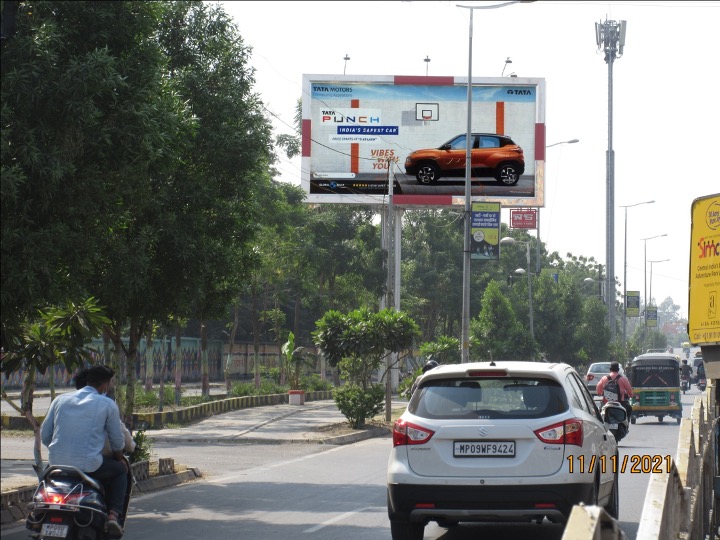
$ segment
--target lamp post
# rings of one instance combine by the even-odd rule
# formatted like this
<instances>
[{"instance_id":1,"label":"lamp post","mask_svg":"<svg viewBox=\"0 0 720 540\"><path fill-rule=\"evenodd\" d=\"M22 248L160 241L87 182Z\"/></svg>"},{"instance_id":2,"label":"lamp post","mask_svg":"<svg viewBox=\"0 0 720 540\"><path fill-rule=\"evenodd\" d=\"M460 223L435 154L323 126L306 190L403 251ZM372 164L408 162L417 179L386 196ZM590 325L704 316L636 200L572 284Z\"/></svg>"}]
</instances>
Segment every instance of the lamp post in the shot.
<instances>
[{"instance_id":1,"label":"lamp post","mask_svg":"<svg viewBox=\"0 0 720 540\"><path fill-rule=\"evenodd\" d=\"M540 274L540 207L538 207L537 216L537 234L536 257L536 274ZM562 141L546 145L546 149L556 146L566 144L574 144L579 142L579 139L575 138L566 141Z\"/></svg>"},{"instance_id":2,"label":"lamp post","mask_svg":"<svg viewBox=\"0 0 720 540\"><path fill-rule=\"evenodd\" d=\"M505 245L524 244L526 247L526 254L527 272L521 268L515 271L516 274L520 274L527 273L528 287L529 313L529 326L531 339L534 345L534 330L533 309L532 288L532 284L530 266L530 241L519 241L511 237L505 237L500 240L500 245ZM531 359L534 359L534 355L531 355Z\"/></svg>"},{"instance_id":3,"label":"lamp post","mask_svg":"<svg viewBox=\"0 0 720 540\"><path fill-rule=\"evenodd\" d=\"M622 56L625 42L626 28L626 21L611 21L606 19L604 23L595 23L595 30L598 49L603 50L605 54L605 60L608 66L608 149L606 155L606 250L607 257L606 272L607 285L605 293L608 310L608 319L611 335L611 341L615 340L616 333L615 324L615 300L614 247L614 152L612 144L613 96L613 61Z\"/></svg>"},{"instance_id":4,"label":"lamp post","mask_svg":"<svg viewBox=\"0 0 720 540\"><path fill-rule=\"evenodd\" d=\"M429 56L426 55L426 57L424 60L424 61L426 64L426 76L428 76L428 72L429 64L431 60L429 57Z\"/></svg>"},{"instance_id":5,"label":"lamp post","mask_svg":"<svg viewBox=\"0 0 720 540\"><path fill-rule=\"evenodd\" d=\"M664 260L661 260L647 261L650 262L650 277L649 300L652 304L652 283L653 267L653 263L657 263L666 262L670 260L671 259L662 259Z\"/></svg>"},{"instance_id":6,"label":"lamp post","mask_svg":"<svg viewBox=\"0 0 720 540\"><path fill-rule=\"evenodd\" d=\"M605 283L603 279L598 280L588 277L583 280L584 283L598 283L600 287L599 291L599 295L598 295L601 300L604 300L604 285Z\"/></svg>"},{"instance_id":7,"label":"lamp post","mask_svg":"<svg viewBox=\"0 0 720 540\"><path fill-rule=\"evenodd\" d=\"M472 50L473 28L473 14L475 9L496 9L520 2L522 0L512 0L498 4L486 6L468 6L456 4L458 8L470 9L469 28L467 97L466 155L465 182L464 196L465 200L464 211L464 227L463 290L461 336L461 363L469 363L469 329L471 249L471 155L472 119Z\"/></svg>"},{"instance_id":8,"label":"lamp post","mask_svg":"<svg viewBox=\"0 0 720 540\"><path fill-rule=\"evenodd\" d=\"M627 314L627 209L633 207L645 204L651 204L656 201L652 200L626 205L620 205L620 208L624 208L624 263L623 286L623 333L622 337L623 351L626 352L626 336Z\"/></svg>"},{"instance_id":9,"label":"lamp post","mask_svg":"<svg viewBox=\"0 0 720 540\"><path fill-rule=\"evenodd\" d=\"M647 307L648 303L647 292L647 245L647 241L653 239L667 236L667 234L663 234L641 239L644 241L644 257L645 261L644 272L644 311L644 332L647 327Z\"/></svg>"},{"instance_id":10,"label":"lamp post","mask_svg":"<svg viewBox=\"0 0 720 540\"><path fill-rule=\"evenodd\" d=\"M345 76L347 63L350 59L349 54L348 56L347 52L344 58L344 65L343 76L344 74Z\"/></svg>"},{"instance_id":11,"label":"lamp post","mask_svg":"<svg viewBox=\"0 0 720 540\"><path fill-rule=\"evenodd\" d=\"M505 76L504 75L504 72L507 67L507 65L512 63L512 60L509 58L511 57L507 57L505 61L505 63L503 69L501 73L501 77Z\"/></svg>"}]
</instances>

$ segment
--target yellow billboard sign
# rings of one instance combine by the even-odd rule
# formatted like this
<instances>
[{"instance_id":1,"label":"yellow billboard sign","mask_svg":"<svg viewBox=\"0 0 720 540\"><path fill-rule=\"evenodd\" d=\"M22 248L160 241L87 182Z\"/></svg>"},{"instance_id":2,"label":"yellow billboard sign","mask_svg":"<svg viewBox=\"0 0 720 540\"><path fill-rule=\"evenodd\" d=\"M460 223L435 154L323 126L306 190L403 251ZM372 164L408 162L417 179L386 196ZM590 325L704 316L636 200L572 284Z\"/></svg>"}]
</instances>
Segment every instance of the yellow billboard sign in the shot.
<instances>
[{"instance_id":1,"label":"yellow billboard sign","mask_svg":"<svg viewBox=\"0 0 720 540\"><path fill-rule=\"evenodd\" d=\"M720 344L720 193L695 199L692 204L691 217L691 240L689 278L689 299L688 332L691 343L696 346L715 345Z\"/></svg>"}]
</instances>

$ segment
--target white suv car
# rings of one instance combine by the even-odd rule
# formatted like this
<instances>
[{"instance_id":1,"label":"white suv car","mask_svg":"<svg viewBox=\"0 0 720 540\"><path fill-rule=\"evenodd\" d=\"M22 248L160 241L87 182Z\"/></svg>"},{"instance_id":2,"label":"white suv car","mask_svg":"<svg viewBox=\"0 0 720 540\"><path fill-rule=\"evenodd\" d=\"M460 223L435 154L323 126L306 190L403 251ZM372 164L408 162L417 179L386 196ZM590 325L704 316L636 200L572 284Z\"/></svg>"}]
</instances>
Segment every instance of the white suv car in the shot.
<instances>
[{"instance_id":1,"label":"white suv car","mask_svg":"<svg viewBox=\"0 0 720 540\"><path fill-rule=\"evenodd\" d=\"M537 362L500 361L437 366L422 376L405 412L394 424L393 445L388 464L388 510L393 540L421 540L429 520L447 527L470 521L542 521L565 522L575 504L582 503L604 506L613 517L618 518L617 443L604 424L583 380L570 365Z\"/></svg>"}]
</instances>

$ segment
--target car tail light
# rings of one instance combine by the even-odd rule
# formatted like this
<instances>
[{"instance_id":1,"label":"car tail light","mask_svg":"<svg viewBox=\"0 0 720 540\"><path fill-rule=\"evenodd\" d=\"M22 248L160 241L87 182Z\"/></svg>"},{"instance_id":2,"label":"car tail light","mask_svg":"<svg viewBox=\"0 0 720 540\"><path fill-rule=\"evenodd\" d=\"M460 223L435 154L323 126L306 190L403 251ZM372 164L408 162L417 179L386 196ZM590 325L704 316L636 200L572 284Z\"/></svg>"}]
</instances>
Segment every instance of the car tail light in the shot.
<instances>
[{"instance_id":1,"label":"car tail light","mask_svg":"<svg viewBox=\"0 0 720 540\"><path fill-rule=\"evenodd\" d=\"M582 446L583 442L583 424L581 419L574 418L572 419L563 421L534 431L535 435L543 442L551 444L561 444Z\"/></svg>"},{"instance_id":2,"label":"car tail light","mask_svg":"<svg viewBox=\"0 0 720 540\"><path fill-rule=\"evenodd\" d=\"M486 377L491 378L504 377L508 377L508 372L504 368L500 370L473 371L470 371L466 374L470 377Z\"/></svg>"},{"instance_id":3,"label":"car tail light","mask_svg":"<svg viewBox=\"0 0 720 540\"><path fill-rule=\"evenodd\" d=\"M393 429L393 446L412 445L419 445L428 442L434 434L434 431L426 429L408 422L402 419L398 419L394 424Z\"/></svg>"},{"instance_id":4,"label":"car tail light","mask_svg":"<svg viewBox=\"0 0 720 540\"><path fill-rule=\"evenodd\" d=\"M588 382L593 380L594 379L594 375L589 373L590 374L587 374L586 378Z\"/></svg>"}]
</instances>

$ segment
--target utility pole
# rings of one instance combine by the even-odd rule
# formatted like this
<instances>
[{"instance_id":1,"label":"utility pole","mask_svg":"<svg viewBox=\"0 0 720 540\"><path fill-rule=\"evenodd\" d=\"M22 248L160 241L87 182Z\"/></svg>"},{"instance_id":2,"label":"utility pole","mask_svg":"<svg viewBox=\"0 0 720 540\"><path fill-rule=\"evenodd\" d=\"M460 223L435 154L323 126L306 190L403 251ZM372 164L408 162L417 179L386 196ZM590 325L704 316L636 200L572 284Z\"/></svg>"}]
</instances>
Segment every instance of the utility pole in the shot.
<instances>
[{"instance_id":1,"label":"utility pole","mask_svg":"<svg viewBox=\"0 0 720 540\"><path fill-rule=\"evenodd\" d=\"M606 19L604 23L595 23L597 47L605 53L604 58L608 66L608 149L606 155L606 255L607 259L606 270L607 284L605 290L605 295L608 312L608 320L611 336L611 341L615 341L616 335L615 282L614 249L614 152L612 144L613 123L613 66L614 60L622 56L625 43L626 21L612 21Z\"/></svg>"}]
</instances>

